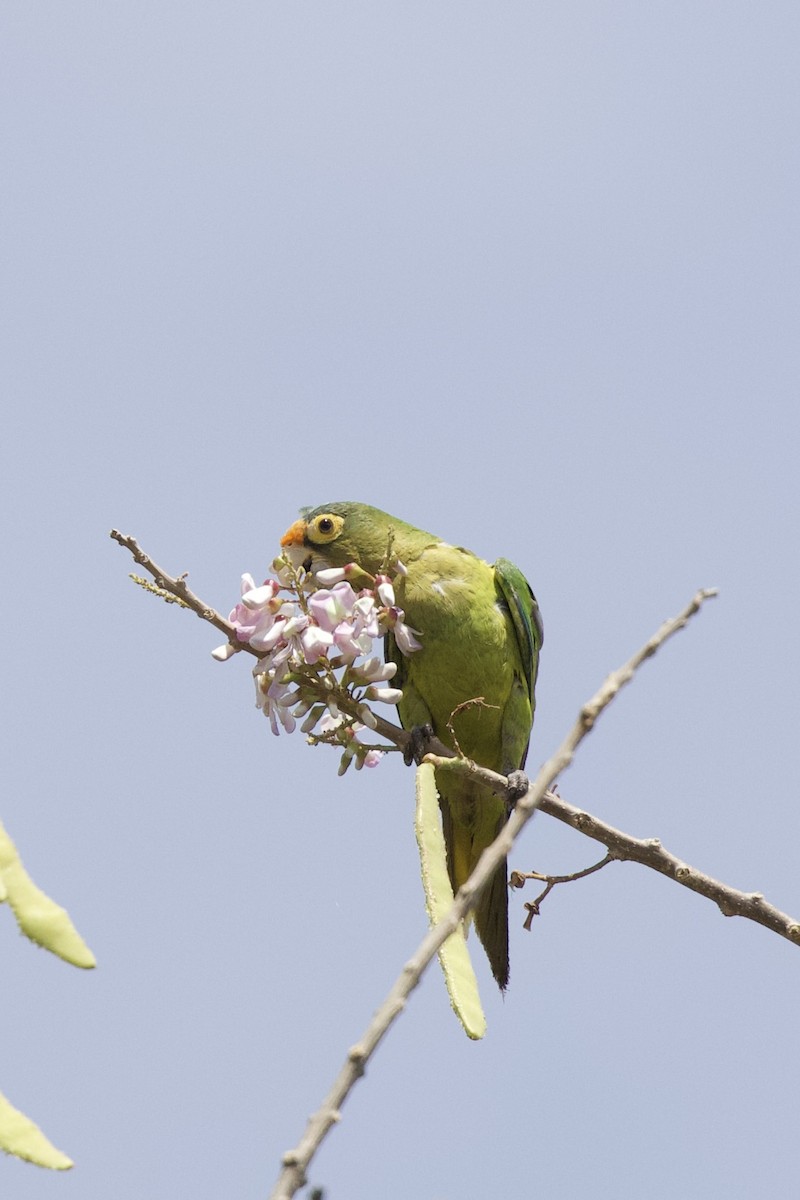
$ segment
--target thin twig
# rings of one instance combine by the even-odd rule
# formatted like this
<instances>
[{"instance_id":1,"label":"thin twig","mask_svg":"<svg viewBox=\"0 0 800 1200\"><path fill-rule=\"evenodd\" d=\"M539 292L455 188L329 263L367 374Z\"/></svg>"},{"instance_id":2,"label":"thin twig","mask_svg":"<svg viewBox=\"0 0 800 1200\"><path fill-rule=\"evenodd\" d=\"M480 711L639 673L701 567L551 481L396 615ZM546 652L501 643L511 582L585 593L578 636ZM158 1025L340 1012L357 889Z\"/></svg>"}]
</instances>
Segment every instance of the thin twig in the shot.
<instances>
[{"instance_id":1,"label":"thin twig","mask_svg":"<svg viewBox=\"0 0 800 1200\"><path fill-rule=\"evenodd\" d=\"M235 628L217 612L206 604L189 589L184 576L172 577L155 564L141 549L134 538L112 529L109 536L131 552L135 561L152 575L158 588L175 597L186 607L190 608L202 619L213 625L224 633L235 649L248 651L253 654L258 653L247 645L237 641Z\"/></svg>"},{"instance_id":2,"label":"thin twig","mask_svg":"<svg viewBox=\"0 0 800 1200\"><path fill-rule=\"evenodd\" d=\"M134 583L168 603L175 604L185 608L189 608L189 606L183 599L160 588L153 582L135 574L131 573L129 577Z\"/></svg>"},{"instance_id":3,"label":"thin twig","mask_svg":"<svg viewBox=\"0 0 800 1200\"><path fill-rule=\"evenodd\" d=\"M429 932L403 970L357 1044L350 1051L320 1109L312 1116L298 1145L283 1156L283 1167L270 1200L290 1200L305 1183L308 1166L331 1127L340 1120L342 1105L357 1081L364 1073L368 1061L406 1005L409 996L419 983L423 973L444 942L458 927L461 920L474 908L481 891L510 851L516 838L542 801L553 782L571 763L578 746L622 687L630 681L638 667L671 636L686 625L713 591L700 591L680 615L664 623L656 634L622 667L610 675L595 695L581 710L577 720L557 751L542 767L524 795L518 800L509 820L493 843L484 851L471 875L459 890L449 911L440 923ZM425 758L439 768L461 770L463 761L428 754Z\"/></svg>"},{"instance_id":4,"label":"thin twig","mask_svg":"<svg viewBox=\"0 0 800 1200\"><path fill-rule=\"evenodd\" d=\"M523 925L524 929L530 931L534 917L540 915L540 905L549 894L557 885L577 881L597 872L617 858L609 852L601 861L579 871L566 875L547 875L535 871L527 872L512 871L509 881L510 886L516 888L522 888L527 880L534 880L546 883L546 887L533 901L527 902L523 905L528 911L528 915Z\"/></svg>"},{"instance_id":5,"label":"thin twig","mask_svg":"<svg viewBox=\"0 0 800 1200\"><path fill-rule=\"evenodd\" d=\"M490 709L499 709L498 705L488 704L483 696L479 696L465 701L456 706L451 713L447 724L447 728L453 741L455 755L463 759L468 762L472 761L464 754L454 729L454 722L456 717L463 712L471 708L476 707Z\"/></svg>"}]
</instances>

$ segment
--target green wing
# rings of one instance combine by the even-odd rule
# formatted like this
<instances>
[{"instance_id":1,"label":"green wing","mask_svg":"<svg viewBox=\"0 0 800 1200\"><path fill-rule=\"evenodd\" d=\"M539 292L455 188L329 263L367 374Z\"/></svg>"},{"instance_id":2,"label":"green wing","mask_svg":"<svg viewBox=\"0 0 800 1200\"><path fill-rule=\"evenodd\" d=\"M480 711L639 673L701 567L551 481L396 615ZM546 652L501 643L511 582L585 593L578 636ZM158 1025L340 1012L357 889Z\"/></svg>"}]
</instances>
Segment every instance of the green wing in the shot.
<instances>
[{"instance_id":1,"label":"green wing","mask_svg":"<svg viewBox=\"0 0 800 1200\"><path fill-rule=\"evenodd\" d=\"M494 565L496 583L507 606L512 622L527 685L531 716L535 709L535 689L538 672L539 655L543 642L543 625L539 607L532 589L520 570L508 560L500 558ZM527 749L527 744L520 765L524 766Z\"/></svg>"},{"instance_id":2,"label":"green wing","mask_svg":"<svg viewBox=\"0 0 800 1200\"><path fill-rule=\"evenodd\" d=\"M496 582L506 602L511 616L526 677L532 708L538 669L539 653L543 643L543 625L539 607L532 589L520 570L508 560L500 558L494 565Z\"/></svg>"}]
</instances>

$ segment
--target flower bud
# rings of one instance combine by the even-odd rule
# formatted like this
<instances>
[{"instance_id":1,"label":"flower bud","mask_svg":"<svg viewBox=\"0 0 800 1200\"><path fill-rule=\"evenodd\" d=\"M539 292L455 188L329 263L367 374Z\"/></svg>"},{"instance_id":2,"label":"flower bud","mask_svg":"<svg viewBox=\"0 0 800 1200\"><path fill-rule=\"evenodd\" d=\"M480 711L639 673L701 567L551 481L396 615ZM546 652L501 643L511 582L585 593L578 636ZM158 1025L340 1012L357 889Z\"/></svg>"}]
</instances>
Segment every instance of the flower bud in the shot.
<instances>
[{"instance_id":1,"label":"flower bud","mask_svg":"<svg viewBox=\"0 0 800 1200\"><path fill-rule=\"evenodd\" d=\"M215 660L222 662L228 660L236 651L235 647L228 641L211 652Z\"/></svg>"},{"instance_id":2,"label":"flower bud","mask_svg":"<svg viewBox=\"0 0 800 1200\"><path fill-rule=\"evenodd\" d=\"M402 699L403 693L401 689L385 687L370 686L367 690L366 695L368 699L384 703L395 705Z\"/></svg>"}]
</instances>

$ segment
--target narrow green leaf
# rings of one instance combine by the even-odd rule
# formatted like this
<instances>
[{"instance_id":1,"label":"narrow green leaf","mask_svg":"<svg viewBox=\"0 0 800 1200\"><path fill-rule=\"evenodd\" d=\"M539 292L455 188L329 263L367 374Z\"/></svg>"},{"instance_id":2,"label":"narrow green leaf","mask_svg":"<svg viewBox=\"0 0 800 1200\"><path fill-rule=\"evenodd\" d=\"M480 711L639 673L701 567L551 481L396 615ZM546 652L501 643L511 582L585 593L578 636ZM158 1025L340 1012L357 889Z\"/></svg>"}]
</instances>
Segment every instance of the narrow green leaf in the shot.
<instances>
[{"instance_id":1,"label":"narrow green leaf","mask_svg":"<svg viewBox=\"0 0 800 1200\"><path fill-rule=\"evenodd\" d=\"M415 830L420 856L422 878L431 926L435 926L444 916L453 903L453 894L447 869L445 844L442 830L434 767L424 762L417 768ZM462 924L445 942L438 953L452 1007L468 1036L476 1040L485 1036L486 1022Z\"/></svg>"},{"instance_id":2,"label":"narrow green leaf","mask_svg":"<svg viewBox=\"0 0 800 1200\"><path fill-rule=\"evenodd\" d=\"M15 846L0 822L0 899L7 899L14 913L21 931L34 942L76 966L90 969L97 964L94 956L73 925L67 912L53 901L35 885L23 867Z\"/></svg>"},{"instance_id":3,"label":"narrow green leaf","mask_svg":"<svg viewBox=\"0 0 800 1200\"><path fill-rule=\"evenodd\" d=\"M4 1096L0 1093L0 1149L19 1158L39 1166L55 1170L65 1170L71 1168L74 1164L69 1158L55 1147L32 1121L12 1105Z\"/></svg>"}]
</instances>

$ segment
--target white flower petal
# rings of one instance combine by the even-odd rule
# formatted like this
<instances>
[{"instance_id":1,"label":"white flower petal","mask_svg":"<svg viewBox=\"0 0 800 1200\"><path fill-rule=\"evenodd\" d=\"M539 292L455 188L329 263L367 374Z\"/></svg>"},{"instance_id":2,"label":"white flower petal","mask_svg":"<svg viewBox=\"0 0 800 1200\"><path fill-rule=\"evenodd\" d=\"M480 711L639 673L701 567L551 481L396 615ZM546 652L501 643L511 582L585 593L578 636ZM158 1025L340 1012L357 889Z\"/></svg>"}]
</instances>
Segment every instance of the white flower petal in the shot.
<instances>
[{"instance_id":1,"label":"white flower petal","mask_svg":"<svg viewBox=\"0 0 800 1200\"><path fill-rule=\"evenodd\" d=\"M390 581L384 577L380 577L381 581L378 585L377 592L382 604L390 608L395 605L395 596L393 587Z\"/></svg>"},{"instance_id":2,"label":"white flower petal","mask_svg":"<svg viewBox=\"0 0 800 1200\"><path fill-rule=\"evenodd\" d=\"M315 577L324 587L328 587L345 579L345 572L344 568L327 568L315 572Z\"/></svg>"},{"instance_id":3,"label":"white flower petal","mask_svg":"<svg viewBox=\"0 0 800 1200\"><path fill-rule=\"evenodd\" d=\"M288 639L306 628L310 620L305 614L299 613L286 621L283 632L283 636Z\"/></svg>"},{"instance_id":4,"label":"white flower petal","mask_svg":"<svg viewBox=\"0 0 800 1200\"><path fill-rule=\"evenodd\" d=\"M300 639L306 663L312 665L318 661L320 657L326 655L327 651L333 644L333 635L326 631L315 626L310 626L301 633Z\"/></svg>"},{"instance_id":5,"label":"white flower petal","mask_svg":"<svg viewBox=\"0 0 800 1200\"><path fill-rule=\"evenodd\" d=\"M377 728L377 719L366 704L360 705L358 710L360 718L367 727L373 730Z\"/></svg>"},{"instance_id":6,"label":"white flower petal","mask_svg":"<svg viewBox=\"0 0 800 1200\"><path fill-rule=\"evenodd\" d=\"M410 626L404 624L399 620L392 631L398 647L403 654L407 656L423 648L421 644L414 635L420 631L412 630Z\"/></svg>"},{"instance_id":7,"label":"white flower petal","mask_svg":"<svg viewBox=\"0 0 800 1200\"><path fill-rule=\"evenodd\" d=\"M278 716L287 733L292 733L296 726L296 722L294 716L288 708L280 707L278 709Z\"/></svg>"},{"instance_id":8,"label":"white flower petal","mask_svg":"<svg viewBox=\"0 0 800 1200\"><path fill-rule=\"evenodd\" d=\"M319 733L326 733L338 728L342 723L343 718L339 715L337 709L337 716L329 712L325 714L319 722Z\"/></svg>"},{"instance_id":9,"label":"white flower petal","mask_svg":"<svg viewBox=\"0 0 800 1200\"><path fill-rule=\"evenodd\" d=\"M215 660L222 662L227 660L236 653L235 647L229 642L228 642L218 647L211 652Z\"/></svg>"},{"instance_id":10,"label":"white flower petal","mask_svg":"<svg viewBox=\"0 0 800 1200\"><path fill-rule=\"evenodd\" d=\"M371 686L367 690L366 694L368 699L390 704L395 705L402 699L403 693L401 689Z\"/></svg>"},{"instance_id":11,"label":"white flower petal","mask_svg":"<svg viewBox=\"0 0 800 1200\"><path fill-rule=\"evenodd\" d=\"M271 601L275 594L275 589L273 583L269 582L261 586L255 587L242 594L242 603L249 609L258 609L263 607Z\"/></svg>"},{"instance_id":12,"label":"white flower petal","mask_svg":"<svg viewBox=\"0 0 800 1200\"><path fill-rule=\"evenodd\" d=\"M260 630L254 634L251 638L250 644L257 650L272 651L283 638L286 625L285 621L279 619L265 630Z\"/></svg>"}]
</instances>

